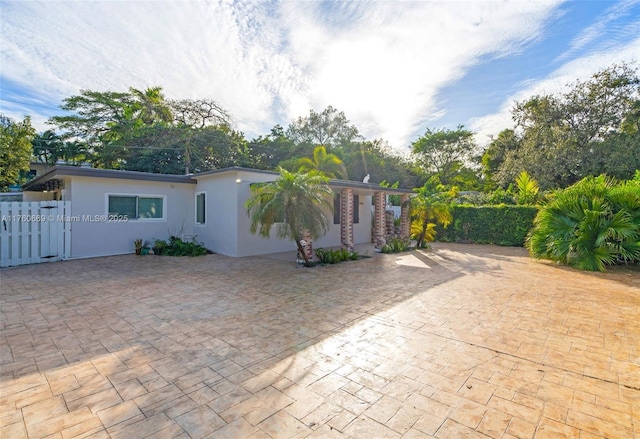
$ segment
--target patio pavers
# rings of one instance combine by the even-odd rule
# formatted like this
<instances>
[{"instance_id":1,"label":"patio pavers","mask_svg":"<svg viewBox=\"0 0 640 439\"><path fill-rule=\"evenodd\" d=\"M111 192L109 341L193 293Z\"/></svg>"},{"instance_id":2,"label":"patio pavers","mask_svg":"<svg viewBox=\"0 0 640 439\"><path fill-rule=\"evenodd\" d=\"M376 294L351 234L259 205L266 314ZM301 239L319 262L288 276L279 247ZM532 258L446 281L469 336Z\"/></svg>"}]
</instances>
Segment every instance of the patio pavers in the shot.
<instances>
[{"instance_id":1,"label":"patio pavers","mask_svg":"<svg viewBox=\"0 0 640 439\"><path fill-rule=\"evenodd\" d=\"M604 274L586 273L529 259L524 249L435 243L433 250L391 255L311 269L298 268L291 262L263 257L234 259L219 255L191 258L119 256L18 267L0 271L0 438L175 438L279 438L298 437L409 438L490 437L494 438L599 437L640 438L640 270L621 267Z\"/></svg>"}]
</instances>

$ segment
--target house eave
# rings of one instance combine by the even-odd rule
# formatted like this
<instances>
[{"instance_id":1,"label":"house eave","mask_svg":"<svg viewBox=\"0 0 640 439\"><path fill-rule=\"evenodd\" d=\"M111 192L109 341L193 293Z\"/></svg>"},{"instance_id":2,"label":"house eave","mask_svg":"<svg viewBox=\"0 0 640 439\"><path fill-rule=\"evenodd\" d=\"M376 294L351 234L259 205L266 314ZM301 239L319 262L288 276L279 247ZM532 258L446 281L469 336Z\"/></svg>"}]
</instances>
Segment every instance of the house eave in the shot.
<instances>
[{"instance_id":1,"label":"house eave","mask_svg":"<svg viewBox=\"0 0 640 439\"><path fill-rule=\"evenodd\" d=\"M198 183L190 176L166 174L148 173L144 172L115 170L106 169L86 168L71 166L65 166L59 165L54 167L47 172L22 186L23 191L42 191L46 186L47 182L54 179L58 180L62 177L76 176L98 178L123 179L143 181L152 181L173 183L194 184Z\"/></svg>"}]
</instances>

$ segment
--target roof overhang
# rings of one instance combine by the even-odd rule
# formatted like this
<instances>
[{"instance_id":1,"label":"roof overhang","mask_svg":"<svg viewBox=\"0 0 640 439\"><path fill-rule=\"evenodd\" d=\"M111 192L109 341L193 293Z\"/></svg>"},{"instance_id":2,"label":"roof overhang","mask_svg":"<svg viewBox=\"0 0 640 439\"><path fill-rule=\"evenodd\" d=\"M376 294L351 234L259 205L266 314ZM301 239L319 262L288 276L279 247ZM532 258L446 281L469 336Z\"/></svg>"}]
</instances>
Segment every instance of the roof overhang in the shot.
<instances>
[{"instance_id":1,"label":"roof overhang","mask_svg":"<svg viewBox=\"0 0 640 439\"><path fill-rule=\"evenodd\" d=\"M75 176L97 178L122 179L144 181L152 181L173 183L194 184L198 183L191 176L164 174L149 173L133 171L126 171L105 169L87 168L72 166L55 166L44 174L23 185L23 191L37 191L52 190L57 184L57 188L62 187L63 183L60 183L64 177L71 177Z\"/></svg>"},{"instance_id":2,"label":"roof overhang","mask_svg":"<svg viewBox=\"0 0 640 439\"><path fill-rule=\"evenodd\" d=\"M191 175L178 175L102 169L57 165L44 174L23 185L23 191L49 191L64 187L64 177L82 177L101 178L173 183L196 184L199 178L226 173L253 173L275 177L279 176L278 172L239 167L224 168ZM338 179L331 179L328 184L335 191L351 188L355 194L364 195L372 195L378 192L384 192L388 194L416 194L412 190L398 188L382 187L376 184Z\"/></svg>"}]
</instances>

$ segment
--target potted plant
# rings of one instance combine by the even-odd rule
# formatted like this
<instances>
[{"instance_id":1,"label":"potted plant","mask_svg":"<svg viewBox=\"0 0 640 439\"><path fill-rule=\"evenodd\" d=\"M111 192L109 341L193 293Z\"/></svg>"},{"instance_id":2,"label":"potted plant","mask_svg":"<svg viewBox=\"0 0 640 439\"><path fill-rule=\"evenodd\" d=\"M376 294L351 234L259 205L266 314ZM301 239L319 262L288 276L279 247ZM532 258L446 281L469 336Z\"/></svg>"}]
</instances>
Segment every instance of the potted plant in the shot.
<instances>
[{"instance_id":1,"label":"potted plant","mask_svg":"<svg viewBox=\"0 0 640 439\"><path fill-rule=\"evenodd\" d=\"M141 239L137 239L135 240L134 241L135 251L136 255L141 255L141 251L143 246L143 240Z\"/></svg>"},{"instance_id":2,"label":"potted plant","mask_svg":"<svg viewBox=\"0 0 640 439\"><path fill-rule=\"evenodd\" d=\"M158 239L156 239L152 248L154 252L155 255L161 255L167 246L167 245L166 241Z\"/></svg>"}]
</instances>

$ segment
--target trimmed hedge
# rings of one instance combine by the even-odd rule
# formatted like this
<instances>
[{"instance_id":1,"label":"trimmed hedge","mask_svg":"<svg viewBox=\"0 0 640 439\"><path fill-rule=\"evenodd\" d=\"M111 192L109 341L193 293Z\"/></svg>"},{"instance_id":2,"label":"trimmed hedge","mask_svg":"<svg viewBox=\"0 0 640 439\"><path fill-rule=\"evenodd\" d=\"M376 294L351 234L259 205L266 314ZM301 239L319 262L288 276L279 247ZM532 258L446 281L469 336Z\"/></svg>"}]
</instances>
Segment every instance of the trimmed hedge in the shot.
<instances>
[{"instance_id":1,"label":"trimmed hedge","mask_svg":"<svg viewBox=\"0 0 640 439\"><path fill-rule=\"evenodd\" d=\"M524 246L527 235L532 228L534 219L538 211L538 207L532 206L499 205L497 206L454 206L453 211L453 221L446 229L438 224L436 237L437 241L450 242L488 244L493 244L507 246Z\"/></svg>"}]
</instances>

